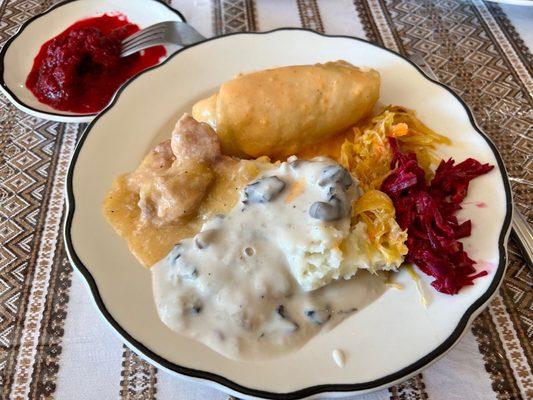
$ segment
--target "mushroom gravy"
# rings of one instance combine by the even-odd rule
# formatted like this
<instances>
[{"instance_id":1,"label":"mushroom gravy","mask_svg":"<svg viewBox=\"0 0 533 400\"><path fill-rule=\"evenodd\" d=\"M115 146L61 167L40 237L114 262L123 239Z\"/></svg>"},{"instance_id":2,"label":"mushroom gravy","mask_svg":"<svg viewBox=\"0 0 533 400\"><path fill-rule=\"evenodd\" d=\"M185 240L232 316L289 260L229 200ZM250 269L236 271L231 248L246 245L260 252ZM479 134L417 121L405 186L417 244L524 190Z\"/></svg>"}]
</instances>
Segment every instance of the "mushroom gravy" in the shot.
<instances>
[{"instance_id":1,"label":"mushroom gravy","mask_svg":"<svg viewBox=\"0 0 533 400\"><path fill-rule=\"evenodd\" d=\"M241 191L240 199L228 215L219 215L205 222L199 233L176 244L166 257L151 269L156 307L162 321L174 331L199 341L230 358L239 359L257 359L273 357L301 347L317 333L328 330L381 295L385 287L382 277L362 272L354 280L343 274L341 243L349 234L351 204L359 195L359 189L346 170L328 158L317 158L309 162L292 158L277 167L264 172Z\"/></svg>"}]
</instances>

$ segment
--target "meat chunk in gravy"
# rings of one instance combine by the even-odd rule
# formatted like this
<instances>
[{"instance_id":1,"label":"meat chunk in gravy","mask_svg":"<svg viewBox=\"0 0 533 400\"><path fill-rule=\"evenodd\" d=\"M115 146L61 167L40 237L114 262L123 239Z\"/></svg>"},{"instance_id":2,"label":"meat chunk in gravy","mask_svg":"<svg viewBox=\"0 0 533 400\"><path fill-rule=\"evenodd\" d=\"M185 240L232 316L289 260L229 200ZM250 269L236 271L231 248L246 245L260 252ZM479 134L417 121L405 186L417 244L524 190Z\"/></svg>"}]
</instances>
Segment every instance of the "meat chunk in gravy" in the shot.
<instances>
[{"instance_id":1,"label":"meat chunk in gravy","mask_svg":"<svg viewBox=\"0 0 533 400\"><path fill-rule=\"evenodd\" d=\"M221 153L219 138L214 131L208 124L198 122L188 114L184 114L177 122L171 137L171 147L173 155L180 161L191 160L199 162L204 162L213 163L218 159Z\"/></svg>"},{"instance_id":2,"label":"meat chunk in gravy","mask_svg":"<svg viewBox=\"0 0 533 400\"><path fill-rule=\"evenodd\" d=\"M141 210L141 218L143 222L156 225L169 224L190 216L195 212L206 192L214 177L212 166L220 157L220 145L217 135L207 124L198 122L189 115L185 113L178 121L172 134L171 140L164 141L153 149L145 158L139 167L129 176L128 183L131 190L139 193L139 206Z\"/></svg>"}]
</instances>

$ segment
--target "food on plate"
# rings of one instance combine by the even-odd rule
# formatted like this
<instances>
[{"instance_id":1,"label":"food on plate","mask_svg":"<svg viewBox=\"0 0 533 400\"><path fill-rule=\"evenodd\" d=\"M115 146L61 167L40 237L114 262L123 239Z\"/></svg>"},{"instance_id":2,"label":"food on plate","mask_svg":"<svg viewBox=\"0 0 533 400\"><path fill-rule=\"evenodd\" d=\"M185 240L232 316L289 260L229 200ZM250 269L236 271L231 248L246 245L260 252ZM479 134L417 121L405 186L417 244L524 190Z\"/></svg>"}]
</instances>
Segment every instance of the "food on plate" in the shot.
<instances>
[{"instance_id":1,"label":"food on plate","mask_svg":"<svg viewBox=\"0 0 533 400\"><path fill-rule=\"evenodd\" d=\"M397 270L403 262L408 250L405 244L407 237L407 232L401 228L396 221L395 209L392 200L384 193L378 190L368 190L353 203L352 222L353 229L347 239L342 245L342 250L347 261L361 269L366 269L374 273L379 269L384 270Z\"/></svg>"},{"instance_id":2,"label":"food on plate","mask_svg":"<svg viewBox=\"0 0 533 400\"><path fill-rule=\"evenodd\" d=\"M475 262L469 258L459 239L470 236L471 232L471 220L460 223L454 213L461 208L460 204L466 197L470 181L475 178L491 171L494 167L488 164L482 164L471 158L455 165L454 160L441 161L430 184L425 178L425 172L418 163L416 153L402 153L395 138L390 139L394 155L393 160L394 170L385 179L382 184L382 190L392 198L398 215L397 219L400 226L407 231L408 262L414 263L426 274L436 278L431 284L437 291L448 294L457 294L462 287L473 284L474 279L487 275L486 271L477 272L474 266Z\"/></svg>"},{"instance_id":3,"label":"food on plate","mask_svg":"<svg viewBox=\"0 0 533 400\"><path fill-rule=\"evenodd\" d=\"M365 117L371 112L379 97L380 80L379 73L372 69L356 67L344 61L339 61L322 64L293 66L270 69L241 75L221 85L219 91L210 97L195 104L192 112L195 119L208 123L215 129L221 140L222 149L225 154L243 157L253 157L266 156L277 158L283 158L296 153L305 146L311 145L343 132Z\"/></svg>"},{"instance_id":4,"label":"food on plate","mask_svg":"<svg viewBox=\"0 0 533 400\"><path fill-rule=\"evenodd\" d=\"M127 80L141 71L158 63L166 53L165 47L159 46L150 48L140 53L136 53L124 58L120 58L121 44L122 40L140 29L138 25L129 22L125 16L116 14L110 15L105 14L101 16L84 19L75 23L58 35L43 44L35 58L32 69L26 80L26 86L41 102L59 110L83 113L96 113L106 106L118 88Z\"/></svg>"},{"instance_id":5,"label":"food on plate","mask_svg":"<svg viewBox=\"0 0 533 400\"><path fill-rule=\"evenodd\" d=\"M393 205L391 214L383 213L388 207L382 207L378 213L366 215L365 222L369 232L367 246L378 246L384 256L398 252L406 256L406 261L415 263L424 273L437 278L431 285L439 291L448 294L457 294L462 287L473 284L475 278L486 275L485 271L476 272L473 261L467 255L458 239L469 236L471 229L470 220L460 224L454 215L467 193L468 185L471 180L490 171L493 167L470 158L454 167L454 160L441 161L434 173L434 166L439 160L435 152L436 144L452 144L449 139L431 130L415 117L413 112L401 107L388 107L362 128L354 128L354 141L346 140L341 148L340 162L357 177L365 194L357 202L362 202L364 197L373 194L374 200L367 202L370 206L377 206L384 195ZM391 260L387 260L387 265L395 265Z\"/></svg>"},{"instance_id":6,"label":"food on plate","mask_svg":"<svg viewBox=\"0 0 533 400\"><path fill-rule=\"evenodd\" d=\"M194 235L199 229L204 219L229 211L237 200L239 191L263 169L272 164L265 157L254 160L239 160L220 154L217 137L208 125L197 122L188 115L184 115L177 123L170 140L165 141L154 148L145 158L135 171L118 177L113 184L104 201L103 210L105 216L120 236L126 240L130 250L144 266L149 267L164 257L179 240Z\"/></svg>"},{"instance_id":7,"label":"food on plate","mask_svg":"<svg viewBox=\"0 0 533 400\"><path fill-rule=\"evenodd\" d=\"M159 226L166 223L170 223L191 215L198 207L214 178L213 165L221 157L219 141L215 133L205 124L200 124L188 115L184 115L176 124L171 140L167 140L156 147L150 157L146 158L136 171L130 176L130 186L134 192L139 193L139 206L142 220Z\"/></svg>"},{"instance_id":8,"label":"food on plate","mask_svg":"<svg viewBox=\"0 0 533 400\"><path fill-rule=\"evenodd\" d=\"M230 211L207 220L196 235L178 242L166 257L152 268L155 303L162 321L175 331L204 342L230 357L248 358L271 356L289 348L296 348L322 329L329 329L361 307L380 292L380 277L367 277L368 288L361 290L359 281L338 279L351 277L355 272L354 265L344 258L339 246L350 232L351 203L360 195L357 185L342 167L330 159L299 160L292 158L264 171L242 190L238 201Z\"/></svg>"},{"instance_id":9,"label":"food on plate","mask_svg":"<svg viewBox=\"0 0 533 400\"><path fill-rule=\"evenodd\" d=\"M192 236L199 231L202 222L213 216L226 213L237 203L240 191L261 172L275 168L280 162L271 163L265 156L254 160L238 160L221 154L216 134L207 124L198 122L188 115L184 115L178 121L170 139L159 144L148 154L135 171L120 177L115 181L103 204L103 213L118 233L126 239L133 254L146 266L151 266L165 256L177 241ZM330 269L302 272L301 284L309 288L317 288L340 276L352 276L358 268L378 270L381 265L373 263L380 257L371 253L353 254L350 262L340 263L339 251L335 248L349 235L347 229L341 234L337 232L335 241L330 241L333 248L329 263L321 265ZM307 192L303 181L295 183L288 191L287 198L295 202ZM319 215L337 210L320 204L312 210ZM305 160L293 159L290 165L305 164ZM404 258L399 254L393 262L399 266ZM339 170L331 169L328 173L335 174L345 170L339 166ZM342 204L352 210L352 200ZM331 189L331 196L338 200L339 195ZM364 235L364 229L359 229L359 234ZM347 212L345 220L351 219ZM327 182L327 173L322 181ZM344 178L351 177L348 173Z\"/></svg>"},{"instance_id":10,"label":"food on plate","mask_svg":"<svg viewBox=\"0 0 533 400\"><path fill-rule=\"evenodd\" d=\"M353 127L353 140L345 140L340 151L340 162L354 174L359 180L363 190L379 189L383 180L391 171L391 165L393 158L393 151L388 138L395 138L403 151L415 153L428 178L432 176L432 164L439 161L435 151L436 146L444 144L448 145L452 142L446 137L436 133L427 127L415 117L414 112L398 106L387 107L367 124L362 127Z\"/></svg>"},{"instance_id":11,"label":"food on plate","mask_svg":"<svg viewBox=\"0 0 533 400\"><path fill-rule=\"evenodd\" d=\"M384 192L380 191L382 182L392 171L392 165L394 154L389 138L395 138L402 147L409 151L414 151L423 162L426 177L432 176L432 165L437 159L435 152L436 144L451 144L449 139L434 132L417 119L412 111L396 106L387 107L363 126L352 128L352 137L347 136L339 149L338 161L357 178L364 193L354 206L354 225L359 224L358 229L366 233L366 238L362 240L363 235L352 237L346 248L346 252L357 252L361 254L371 254L374 259L371 264L379 263L386 269L395 269L399 267L408 251L406 244L408 231L398 225L395 208L392 201Z\"/></svg>"},{"instance_id":12,"label":"food on plate","mask_svg":"<svg viewBox=\"0 0 533 400\"><path fill-rule=\"evenodd\" d=\"M458 239L471 235L471 221L459 222L455 214L466 195L470 181L494 168L470 158L460 163L439 160L438 147L452 142L423 124L411 110L398 106L375 108L379 90L379 73L340 62L279 68L243 75L222 85L218 93L194 105L193 116L185 114L178 120L170 139L158 144L134 171L116 179L103 204L104 215L143 265L150 267L156 306L161 320L174 331L201 342L233 359L259 359L272 357L300 347L317 334L326 331L378 298L391 284L388 274L400 270L407 263L415 263L422 272L435 278L432 285L436 290L452 296L487 272L477 270Z\"/></svg>"}]
</instances>

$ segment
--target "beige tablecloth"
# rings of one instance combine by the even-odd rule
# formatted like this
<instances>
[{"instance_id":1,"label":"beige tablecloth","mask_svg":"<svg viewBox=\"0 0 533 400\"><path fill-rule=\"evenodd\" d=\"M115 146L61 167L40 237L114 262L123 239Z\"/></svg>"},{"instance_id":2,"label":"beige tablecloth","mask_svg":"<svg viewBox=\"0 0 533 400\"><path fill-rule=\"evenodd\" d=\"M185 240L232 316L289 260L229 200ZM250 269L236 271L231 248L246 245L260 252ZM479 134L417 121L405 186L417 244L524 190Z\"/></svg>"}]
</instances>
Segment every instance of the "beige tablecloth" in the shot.
<instances>
[{"instance_id":1,"label":"beige tablecloth","mask_svg":"<svg viewBox=\"0 0 533 400\"><path fill-rule=\"evenodd\" d=\"M78 274L73 272L66 258L61 233L64 201L63 190L67 165L83 126L61 124L31 117L19 111L2 96L0 100L0 326L0 398L113 399L226 399L228 395L199 385L184 382L144 362L124 345L102 322ZM518 32L531 43L533 32L533 8L501 7L491 3L458 1L371 0L367 2L346 0L175 0L172 4L207 37L235 31L266 30L284 26L304 27L327 33L359 36L405 54L417 51L424 55L441 80L455 89L472 108L479 124L497 144L511 176L517 206L532 219L532 137L532 54ZM533 311L532 276L519 255L515 242L511 239L509 247L509 267L502 287L488 308L476 320L456 347L428 369L405 382L363 397L367 399L533 399L532 359ZM4 42L26 20L50 5L51 1L27 0L3 0L0 6L0 43Z\"/></svg>"}]
</instances>

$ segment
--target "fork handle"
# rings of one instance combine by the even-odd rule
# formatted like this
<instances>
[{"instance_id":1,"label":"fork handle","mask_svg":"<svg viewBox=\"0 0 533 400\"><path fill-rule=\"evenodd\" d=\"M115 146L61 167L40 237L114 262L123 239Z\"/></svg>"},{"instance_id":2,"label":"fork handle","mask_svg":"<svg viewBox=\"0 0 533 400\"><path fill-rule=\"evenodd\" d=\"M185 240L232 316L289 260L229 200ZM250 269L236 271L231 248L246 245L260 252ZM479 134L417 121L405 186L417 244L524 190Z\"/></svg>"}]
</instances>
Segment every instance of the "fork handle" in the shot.
<instances>
[{"instance_id":1,"label":"fork handle","mask_svg":"<svg viewBox=\"0 0 533 400\"><path fill-rule=\"evenodd\" d=\"M189 24L184 22L180 24L181 28L177 30L180 38L180 42L178 44L184 47L204 40L207 38L202 35L194 28Z\"/></svg>"},{"instance_id":2,"label":"fork handle","mask_svg":"<svg viewBox=\"0 0 533 400\"><path fill-rule=\"evenodd\" d=\"M521 252L525 260L529 267L533 270L533 231L531 226L523 216L516 209L513 211L512 226L514 235L517 237L517 241L522 251Z\"/></svg>"}]
</instances>

